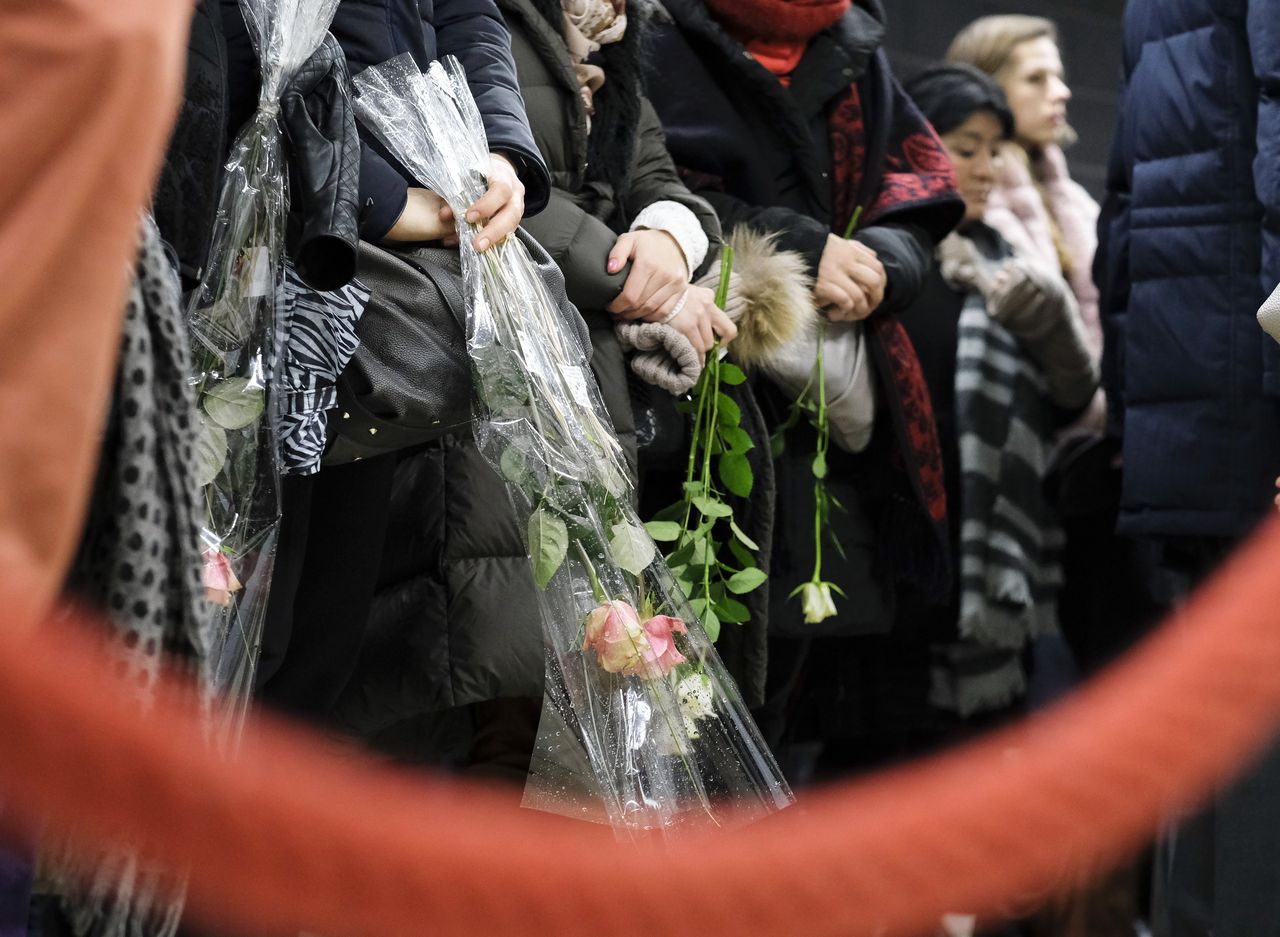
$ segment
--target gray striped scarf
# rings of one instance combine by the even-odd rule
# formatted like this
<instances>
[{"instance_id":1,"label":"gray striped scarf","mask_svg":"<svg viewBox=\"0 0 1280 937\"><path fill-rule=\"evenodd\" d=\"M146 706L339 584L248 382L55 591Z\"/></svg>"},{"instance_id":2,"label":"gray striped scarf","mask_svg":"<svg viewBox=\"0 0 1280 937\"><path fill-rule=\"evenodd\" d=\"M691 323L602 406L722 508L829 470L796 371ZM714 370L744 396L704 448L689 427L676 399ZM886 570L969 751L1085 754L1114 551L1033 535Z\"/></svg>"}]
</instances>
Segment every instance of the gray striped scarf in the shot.
<instances>
[{"instance_id":1,"label":"gray striped scarf","mask_svg":"<svg viewBox=\"0 0 1280 937\"><path fill-rule=\"evenodd\" d=\"M988 314L982 293L971 289L960 316L955 380L961 499L959 644L940 649L934 684L933 702L965 715L1006 706L1025 691L1026 677L1021 663L1023 649L1031 639L1057 630L1056 596L1062 582L1060 558L1064 538L1041 488L1053 442L1052 412L1045 378L1013 336Z\"/></svg>"}]
</instances>

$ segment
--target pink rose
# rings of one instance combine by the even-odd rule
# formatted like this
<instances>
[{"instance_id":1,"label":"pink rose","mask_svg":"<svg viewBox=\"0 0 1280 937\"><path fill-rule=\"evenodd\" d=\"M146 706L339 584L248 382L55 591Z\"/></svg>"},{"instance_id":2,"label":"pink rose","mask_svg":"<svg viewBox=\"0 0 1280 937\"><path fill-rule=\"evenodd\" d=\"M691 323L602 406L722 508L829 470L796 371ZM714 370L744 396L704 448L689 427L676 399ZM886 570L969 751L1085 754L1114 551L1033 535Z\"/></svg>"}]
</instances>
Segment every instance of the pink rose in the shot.
<instances>
[{"instance_id":1,"label":"pink rose","mask_svg":"<svg viewBox=\"0 0 1280 937\"><path fill-rule=\"evenodd\" d=\"M601 667L607 672L632 675L643 665L647 656L652 654L646 634L640 622L638 614L630 604L620 601L609 601L592 611L586 621L583 651L595 650Z\"/></svg>"},{"instance_id":2,"label":"pink rose","mask_svg":"<svg viewBox=\"0 0 1280 937\"><path fill-rule=\"evenodd\" d=\"M687 634L687 627L681 619L668 616L655 616L644 622L642 626L647 637L652 654L652 662L664 676L677 666L683 663L687 660L677 648L674 633Z\"/></svg>"},{"instance_id":3,"label":"pink rose","mask_svg":"<svg viewBox=\"0 0 1280 937\"><path fill-rule=\"evenodd\" d=\"M610 601L592 611L586 620L583 652L595 650L600 665L606 672L652 679L664 675L686 660L676 647L673 633L688 633L682 620L666 616L655 616L642 623L634 607L623 601Z\"/></svg>"},{"instance_id":4,"label":"pink rose","mask_svg":"<svg viewBox=\"0 0 1280 937\"><path fill-rule=\"evenodd\" d=\"M234 573L225 555L221 550L213 547L206 547L203 551L202 583L205 587L207 599L223 607L229 607L234 593L241 590L242 585Z\"/></svg>"}]
</instances>

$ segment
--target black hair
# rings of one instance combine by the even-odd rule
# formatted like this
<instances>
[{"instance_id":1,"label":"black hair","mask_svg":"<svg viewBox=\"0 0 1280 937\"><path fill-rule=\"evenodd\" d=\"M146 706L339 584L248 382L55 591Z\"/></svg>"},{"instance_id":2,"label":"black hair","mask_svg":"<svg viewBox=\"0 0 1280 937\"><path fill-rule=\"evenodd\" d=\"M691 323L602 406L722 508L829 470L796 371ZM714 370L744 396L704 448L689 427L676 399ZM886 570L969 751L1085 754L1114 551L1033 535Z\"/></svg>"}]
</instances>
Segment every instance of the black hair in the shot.
<instances>
[{"instance_id":1,"label":"black hair","mask_svg":"<svg viewBox=\"0 0 1280 937\"><path fill-rule=\"evenodd\" d=\"M910 79L904 87L926 118L940 135L955 129L976 113L985 112L992 114L1000 123L1003 139L1011 139L1014 131L1014 117L1002 88L994 79L972 66L965 64L944 64L930 67Z\"/></svg>"}]
</instances>

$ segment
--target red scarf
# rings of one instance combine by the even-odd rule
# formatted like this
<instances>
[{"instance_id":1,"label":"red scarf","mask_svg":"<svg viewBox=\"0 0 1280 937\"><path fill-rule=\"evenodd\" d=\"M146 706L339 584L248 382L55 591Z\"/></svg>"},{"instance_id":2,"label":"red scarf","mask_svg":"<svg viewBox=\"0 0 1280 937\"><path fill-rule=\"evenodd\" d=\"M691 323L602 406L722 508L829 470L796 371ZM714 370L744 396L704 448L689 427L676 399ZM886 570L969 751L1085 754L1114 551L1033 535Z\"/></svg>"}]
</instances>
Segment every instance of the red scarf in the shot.
<instances>
[{"instance_id":1,"label":"red scarf","mask_svg":"<svg viewBox=\"0 0 1280 937\"><path fill-rule=\"evenodd\" d=\"M730 34L744 43L753 40L798 43L802 48L816 35L836 23L850 7L852 0L706 0L707 7Z\"/></svg>"},{"instance_id":2,"label":"red scarf","mask_svg":"<svg viewBox=\"0 0 1280 937\"><path fill-rule=\"evenodd\" d=\"M707 0L708 6L719 21L761 65L771 72L785 85L789 85L791 73L799 63L814 36L836 23L850 7L852 0Z\"/></svg>"}]
</instances>

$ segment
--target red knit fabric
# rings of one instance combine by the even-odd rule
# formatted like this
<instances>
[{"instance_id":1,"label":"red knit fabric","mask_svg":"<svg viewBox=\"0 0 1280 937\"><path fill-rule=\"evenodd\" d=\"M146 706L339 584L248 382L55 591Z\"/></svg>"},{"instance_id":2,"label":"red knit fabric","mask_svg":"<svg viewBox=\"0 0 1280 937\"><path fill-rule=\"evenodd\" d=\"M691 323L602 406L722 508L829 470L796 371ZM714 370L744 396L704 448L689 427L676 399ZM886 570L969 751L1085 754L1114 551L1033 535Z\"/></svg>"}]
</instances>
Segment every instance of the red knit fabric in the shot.
<instances>
[{"instance_id":1,"label":"red knit fabric","mask_svg":"<svg viewBox=\"0 0 1280 937\"><path fill-rule=\"evenodd\" d=\"M798 43L787 41L777 42L766 40L750 40L745 43L745 49L765 68L777 77L784 86L789 86L791 74L800 62L807 48L807 43Z\"/></svg>"},{"instance_id":2,"label":"red knit fabric","mask_svg":"<svg viewBox=\"0 0 1280 937\"><path fill-rule=\"evenodd\" d=\"M912 488L935 525L945 520L947 508L941 449L929 393L922 369L907 332L895 318L879 314L869 321L870 335L883 346L891 373L887 375L893 390L890 406L903 435L901 453ZM955 193L955 178L950 159L932 128L922 121L920 126L896 127L884 159L879 186L862 219L868 223L893 210ZM842 233L857 208L867 159L866 117L857 84L852 85L832 109L829 117L835 218L832 227ZM894 115L900 122L905 115Z\"/></svg>"},{"instance_id":3,"label":"red knit fabric","mask_svg":"<svg viewBox=\"0 0 1280 937\"><path fill-rule=\"evenodd\" d=\"M707 0L707 6L719 22L736 38L745 43L755 40L800 44L801 51L814 36L836 23L850 7L852 0Z\"/></svg>"}]
</instances>

